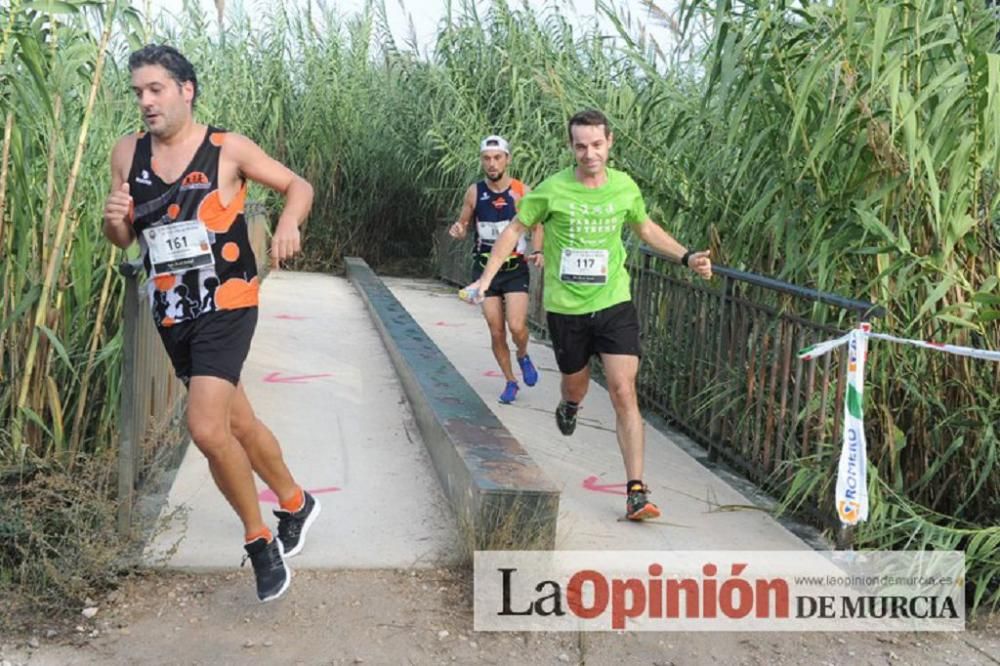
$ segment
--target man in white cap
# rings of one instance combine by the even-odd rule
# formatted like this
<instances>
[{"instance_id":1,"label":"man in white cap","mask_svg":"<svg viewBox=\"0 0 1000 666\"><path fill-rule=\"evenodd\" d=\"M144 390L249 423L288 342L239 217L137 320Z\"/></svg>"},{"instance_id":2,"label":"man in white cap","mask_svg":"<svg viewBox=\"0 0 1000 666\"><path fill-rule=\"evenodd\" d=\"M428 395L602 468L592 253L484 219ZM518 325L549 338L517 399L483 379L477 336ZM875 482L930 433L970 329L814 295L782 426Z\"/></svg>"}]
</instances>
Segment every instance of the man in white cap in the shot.
<instances>
[{"instance_id":1,"label":"man in white cap","mask_svg":"<svg viewBox=\"0 0 1000 666\"><path fill-rule=\"evenodd\" d=\"M532 234L533 251L526 255L527 243L523 236L501 265L484 296L482 307L490 331L493 353L506 381L505 387L499 398L500 403L509 404L515 400L519 386L512 369L506 331L508 327L516 347L517 359L525 385L534 386L538 379L538 374L527 352L529 337L527 322L529 295L529 261L539 267L543 266L543 232L540 224ZM486 178L472 185L467 189L459 218L448 231L453 238L464 239L471 223L475 220L473 251L473 279L478 280L489 257L495 241L515 216L517 203L529 190L524 184L507 173L510 157L510 147L505 138L491 134L480 143L480 160Z\"/></svg>"}]
</instances>

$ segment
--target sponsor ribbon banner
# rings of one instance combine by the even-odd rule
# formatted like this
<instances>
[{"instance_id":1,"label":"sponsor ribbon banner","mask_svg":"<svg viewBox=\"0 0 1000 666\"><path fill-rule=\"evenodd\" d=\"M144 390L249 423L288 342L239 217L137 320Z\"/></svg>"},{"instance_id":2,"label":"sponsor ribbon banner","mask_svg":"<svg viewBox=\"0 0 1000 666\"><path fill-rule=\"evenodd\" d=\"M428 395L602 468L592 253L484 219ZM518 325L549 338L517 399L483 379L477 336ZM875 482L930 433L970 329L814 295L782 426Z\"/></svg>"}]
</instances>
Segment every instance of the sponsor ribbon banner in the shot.
<instances>
[{"instance_id":1,"label":"sponsor ribbon banner","mask_svg":"<svg viewBox=\"0 0 1000 666\"><path fill-rule=\"evenodd\" d=\"M846 525L854 525L868 518L867 470L867 456L863 417L863 393L865 364L867 357L867 345L870 338L919 347L982 360L1000 361L1000 352L984 350L947 344L907 339L889 335L871 332L870 323L861 323L859 327L838 338L813 345L800 351L797 356L804 360L811 360L822 356L844 345L848 346L848 369L844 407L844 437L839 463L836 487L836 508L841 522Z\"/></svg>"},{"instance_id":2,"label":"sponsor ribbon banner","mask_svg":"<svg viewBox=\"0 0 1000 666\"><path fill-rule=\"evenodd\" d=\"M476 551L474 562L474 630L482 631L961 631L965 629L964 553L956 551Z\"/></svg>"},{"instance_id":3,"label":"sponsor ribbon banner","mask_svg":"<svg viewBox=\"0 0 1000 666\"><path fill-rule=\"evenodd\" d=\"M848 341L848 368L846 388L847 394L844 404L844 444L841 451L835 493L838 516L843 523L853 525L868 518L867 476L866 472L867 450L863 419L864 368L867 355L867 339L864 334L871 328L864 324L865 328L852 331Z\"/></svg>"}]
</instances>

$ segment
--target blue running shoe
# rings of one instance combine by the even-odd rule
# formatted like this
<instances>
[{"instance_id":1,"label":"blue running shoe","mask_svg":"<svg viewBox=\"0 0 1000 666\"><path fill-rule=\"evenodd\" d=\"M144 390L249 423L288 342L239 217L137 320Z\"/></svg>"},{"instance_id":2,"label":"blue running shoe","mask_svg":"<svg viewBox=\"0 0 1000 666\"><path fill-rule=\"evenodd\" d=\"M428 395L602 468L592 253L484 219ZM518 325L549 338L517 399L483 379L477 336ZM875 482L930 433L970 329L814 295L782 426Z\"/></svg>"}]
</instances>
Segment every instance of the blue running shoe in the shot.
<instances>
[{"instance_id":1,"label":"blue running shoe","mask_svg":"<svg viewBox=\"0 0 1000 666\"><path fill-rule=\"evenodd\" d=\"M520 366L525 384L530 387L535 385L538 380L538 373L529 356L525 354L525 356L517 359Z\"/></svg>"},{"instance_id":2,"label":"blue running shoe","mask_svg":"<svg viewBox=\"0 0 1000 666\"><path fill-rule=\"evenodd\" d=\"M499 402L503 404L511 404L515 399L519 388L516 381L508 381L502 394L500 395Z\"/></svg>"}]
</instances>

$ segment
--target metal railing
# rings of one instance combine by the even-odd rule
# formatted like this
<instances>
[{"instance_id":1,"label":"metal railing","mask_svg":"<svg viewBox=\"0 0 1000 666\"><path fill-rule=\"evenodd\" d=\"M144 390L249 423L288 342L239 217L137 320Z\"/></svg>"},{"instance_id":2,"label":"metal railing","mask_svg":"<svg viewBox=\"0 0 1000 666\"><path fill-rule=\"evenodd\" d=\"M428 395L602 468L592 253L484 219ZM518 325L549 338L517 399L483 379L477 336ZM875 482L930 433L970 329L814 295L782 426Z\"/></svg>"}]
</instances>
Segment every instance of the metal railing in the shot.
<instances>
[{"instance_id":1,"label":"metal railing","mask_svg":"<svg viewBox=\"0 0 1000 666\"><path fill-rule=\"evenodd\" d=\"M885 315L881 307L722 266L713 267L717 279L707 283L681 278L674 263L643 247L630 263L634 301L639 312L644 352L638 386L641 401L708 449L710 461L721 459L760 485L780 490L796 472L788 461L814 456L821 467L829 462L832 473L839 443L847 365L845 348L816 360L800 361L796 353L812 343L839 336L857 323ZM815 506L802 507L816 520L826 522L825 499L817 496Z\"/></svg>"},{"instance_id":2,"label":"metal railing","mask_svg":"<svg viewBox=\"0 0 1000 666\"><path fill-rule=\"evenodd\" d=\"M166 354L152 318L140 260L122 262L118 269L125 282L122 340L122 381L119 407L118 506L117 525L120 533L125 534L131 529L136 495L146 472L159 458L185 441L186 430L181 421L186 401L186 393ZM265 207L257 203L248 203L246 209L251 244L256 255L260 280L264 277L267 267L267 252L268 224Z\"/></svg>"},{"instance_id":3,"label":"metal railing","mask_svg":"<svg viewBox=\"0 0 1000 666\"><path fill-rule=\"evenodd\" d=\"M708 450L710 461L722 460L762 487L781 491L796 472L789 462L811 456L834 472L841 434L841 418L847 367L844 348L813 361L799 361L796 352L810 344L841 335L858 322L885 315L881 307L722 266L713 266L716 277L709 283L690 277L669 260L644 247L632 252L629 261L633 299L639 313L643 353L637 387L641 405L661 416ZM463 285L469 278L470 249L467 241L459 244L442 232L434 238L441 279ZM529 319L535 332L545 336L546 324L542 300L542 280L533 274ZM828 523L832 498L823 497L802 508L815 522Z\"/></svg>"}]
</instances>

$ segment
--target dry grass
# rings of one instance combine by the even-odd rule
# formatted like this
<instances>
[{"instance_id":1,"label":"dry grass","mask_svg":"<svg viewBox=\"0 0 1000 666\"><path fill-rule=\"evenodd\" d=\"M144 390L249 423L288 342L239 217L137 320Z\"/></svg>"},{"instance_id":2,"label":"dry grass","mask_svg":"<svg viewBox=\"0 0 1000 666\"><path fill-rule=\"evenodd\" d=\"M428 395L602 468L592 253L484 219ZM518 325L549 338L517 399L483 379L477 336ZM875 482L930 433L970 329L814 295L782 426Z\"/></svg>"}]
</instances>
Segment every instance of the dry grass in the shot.
<instances>
[{"instance_id":1,"label":"dry grass","mask_svg":"<svg viewBox=\"0 0 1000 666\"><path fill-rule=\"evenodd\" d=\"M94 598L116 585L127 567L122 558L124 546L115 531L115 503L113 497L113 476L107 471L115 468L111 456L104 455L77 460L72 472L55 465L25 466L19 469L0 469L0 504L5 508L0 515L0 599L0 630L30 618L51 618L79 612L87 598Z\"/></svg>"}]
</instances>

